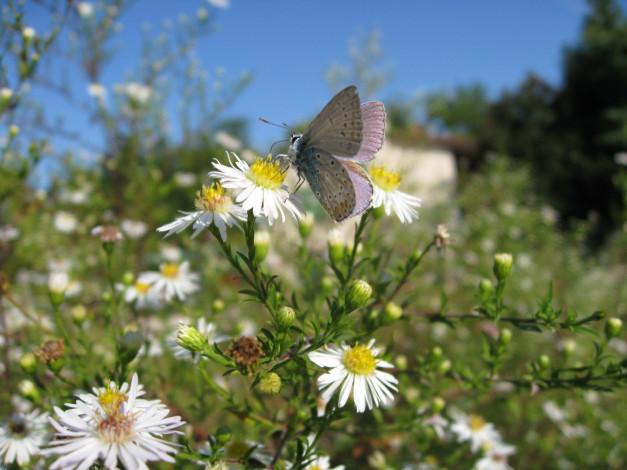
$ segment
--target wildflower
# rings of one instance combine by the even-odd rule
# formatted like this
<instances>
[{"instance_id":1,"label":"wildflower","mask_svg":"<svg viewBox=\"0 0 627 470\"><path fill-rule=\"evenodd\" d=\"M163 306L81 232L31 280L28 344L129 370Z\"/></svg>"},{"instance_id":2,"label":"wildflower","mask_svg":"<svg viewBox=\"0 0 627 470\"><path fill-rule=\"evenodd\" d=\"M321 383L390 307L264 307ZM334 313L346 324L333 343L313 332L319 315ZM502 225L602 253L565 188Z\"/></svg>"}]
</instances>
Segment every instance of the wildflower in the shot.
<instances>
[{"instance_id":1,"label":"wildflower","mask_svg":"<svg viewBox=\"0 0 627 470\"><path fill-rule=\"evenodd\" d=\"M144 394L143 387L138 384L138 376L134 373L130 386L125 382L120 388L112 381L107 387L93 388L93 394L77 394L77 402L66 404L68 411L54 407L58 421L50 420L57 432L49 448L43 451L46 455L61 455L51 466L51 470L60 469L87 469L99 459L103 467L111 470L117 469L119 464L126 468L147 468L145 462L159 460L174 463L174 458L169 454L176 453L175 445L162 439L163 434L183 434L175 429L184 424L178 416L168 417L169 411L159 400L150 401L138 398Z\"/></svg>"},{"instance_id":2,"label":"wildflower","mask_svg":"<svg viewBox=\"0 0 627 470\"><path fill-rule=\"evenodd\" d=\"M51 272L49 275L48 282L49 292L52 303L56 305L60 305L63 301L67 290L69 285L69 275L65 272Z\"/></svg>"},{"instance_id":3,"label":"wildflower","mask_svg":"<svg viewBox=\"0 0 627 470\"><path fill-rule=\"evenodd\" d=\"M332 368L326 373L321 375L318 380L318 385L322 393L322 399L327 402L337 389L341 387L338 405L341 407L345 405L352 391L357 412L364 412L367 405L369 409L394 400L390 390L397 391L397 379L390 374L376 369L381 368L393 368L392 364L376 358L379 351L373 348L374 340L370 340L367 346L358 345L351 347L343 343L339 346L335 345L327 346L321 351L316 351L309 354L309 359L318 366Z\"/></svg>"},{"instance_id":4,"label":"wildflower","mask_svg":"<svg viewBox=\"0 0 627 470\"><path fill-rule=\"evenodd\" d=\"M117 226L109 225L100 225L95 227L91 230L91 234L95 236L99 236L103 243L113 243L121 240L124 238L120 230Z\"/></svg>"},{"instance_id":5,"label":"wildflower","mask_svg":"<svg viewBox=\"0 0 627 470\"><path fill-rule=\"evenodd\" d=\"M121 284L117 284L116 288L121 291L124 290L124 300L128 303L135 303L135 308L139 309L152 308L157 308L161 303L162 298L157 291L150 289L151 285L146 278L146 273L142 273L132 285L126 287Z\"/></svg>"},{"instance_id":6,"label":"wildflower","mask_svg":"<svg viewBox=\"0 0 627 470\"><path fill-rule=\"evenodd\" d=\"M226 232L226 228L234 225L241 230L238 220L242 221L246 219L246 214L242 207L234 203L229 193L218 183L214 183L211 187L203 186L201 191L197 192L195 204L197 212L182 212L186 216L178 218L173 222L160 227L156 230L161 232L168 231L164 238L166 238L174 233L179 233L193 223L194 232L191 237L193 239L204 229L213 224L218 228L222 241L226 241L227 237Z\"/></svg>"},{"instance_id":7,"label":"wildflower","mask_svg":"<svg viewBox=\"0 0 627 470\"><path fill-rule=\"evenodd\" d=\"M87 91L90 96L102 102L106 99L107 95L107 90L102 84L98 83L90 83L87 88Z\"/></svg>"},{"instance_id":8,"label":"wildflower","mask_svg":"<svg viewBox=\"0 0 627 470\"><path fill-rule=\"evenodd\" d=\"M174 338L166 343L166 346L173 350L175 357L182 359L192 359L192 352L199 352L203 350L205 345L226 341L230 337L217 333L217 329L215 324L206 321L204 317L197 319L196 327L180 322Z\"/></svg>"},{"instance_id":9,"label":"wildflower","mask_svg":"<svg viewBox=\"0 0 627 470\"><path fill-rule=\"evenodd\" d=\"M385 165L379 167L374 165L370 167L370 174L373 184L373 188L372 207L375 208L383 206L387 215L391 215L392 208L397 215L402 223L407 223L418 219L418 214L415 208L421 206L421 200L414 196L398 191L401 180L400 173L396 173L386 170Z\"/></svg>"},{"instance_id":10,"label":"wildflower","mask_svg":"<svg viewBox=\"0 0 627 470\"><path fill-rule=\"evenodd\" d=\"M34 28L30 27L26 27L22 29L22 35L25 40L25 41L29 41L33 39L34 38L36 33Z\"/></svg>"},{"instance_id":11,"label":"wildflower","mask_svg":"<svg viewBox=\"0 0 627 470\"><path fill-rule=\"evenodd\" d=\"M303 218L299 207L295 203L293 197L289 194L287 186L283 185L285 174L280 171L278 161L274 162L269 158L265 160L259 158L250 166L233 152L227 153L230 166L224 165L216 160L212 163L216 170L209 173L210 177L220 179L221 186L238 192L235 201L241 204L245 211L252 210L255 217L266 216L270 225L280 217L285 222L285 211L296 220ZM232 155L236 161L230 160Z\"/></svg>"},{"instance_id":12,"label":"wildflower","mask_svg":"<svg viewBox=\"0 0 627 470\"><path fill-rule=\"evenodd\" d=\"M64 355L64 346L63 339L57 337L56 341L55 339L48 340L42 343L36 351L35 354L42 362L47 363L51 363L63 357Z\"/></svg>"},{"instance_id":13,"label":"wildflower","mask_svg":"<svg viewBox=\"0 0 627 470\"><path fill-rule=\"evenodd\" d=\"M77 229L78 225L78 221L76 217L72 214L68 212L64 211L57 211L54 216L53 221L53 225L56 230L62 233L68 234L73 232Z\"/></svg>"},{"instance_id":14,"label":"wildflower","mask_svg":"<svg viewBox=\"0 0 627 470\"><path fill-rule=\"evenodd\" d=\"M32 456L38 455L41 447L45 445L49 440L48 425L48 413L35 410L28 413L15 413L6 421L0 423L0 459L6 465L16 463L21 467L28 464Z\"/></svg>"},{"instance_id":15,"label":"wildflower","mask_svg":"<svg viewBox=\"0 0 627 470\"><path fill-rule=\"evenodd\" d=\"M141 221L129 220L130 219L125 219L121 221L120 227L123 233L131 239L135 240L140 238L144 236L147 232L148 228L147 224Z\"/></svg>"},{"instance_id":16,"label":"wildflower","mask_svg":"<svg viewBox=\"0 0 627 470\"><path fill-rule=\"evenodd\" d=\"M305 466L305 470L344 470L346 466L341 465L331 468L330 460L329 456L317 456Z\"/></svg>"},{"instance_id":17,"label":"wildflower","mask_svg":"<svg viewBox=\"0 0 627 470\"><path fill-rule=\"evenodd\" d=\"M506 444L500 441L495 441L489 445L485 452L484 456L475 464L475 470L513 470L511 466L508 465L507 460L508 457L516 452L516 447L511 445Z\"/></svg>"},{"instance_id":18,"label":"wildflower","mask_svg":"<svg viewBox=\"0 0 627 470\"><path fill-rule=\"evenodd\" d=\"M185 300L186 295L194 292L199 289L198 283L199 275L189 271L189 261L179 263L164 263L160 265L160 272L151 271L142 273L141 278L144 283L148 283L150 286L151 295L156 295L163 298L169 302L175 295L181 301Z\"/></svg>"},{"instance_id":19,"label":"wildflower","mask_svg":"<svg viewBox=\"0 0 627 470\"><path fill-rule=\"evenodd\" d=\"M94 9L93 5L91 3L87 2L79 2L76 4L76 8L78 12L78 14L82 17L90 17L93 15Z\"/></svg>"},{"instance_id":20,"label":"wildflower","mask_svg":"<svg viewBox=\"0 0 627 470\"><path fill-rule=\"evenodd\" d=\"M471 450L476 453L482 446L491 444L502 439L492 423L486 423L482 417L473 414L468 415L460 411L451 411L451 415L454 421L451 426L451 431L457 435L457 441L460 442L470 441Z\"/></svg>"},{"instance_id":21,"label":"wildflower","mask_svg":"<svg viewBox=\"0 0 627 470\"><path fill-rule=\"evenodd\" d=\"M439 224L436 230L436 234L434 240L437 248L442 249L446 248L450 243L450 235L447 230L446 226Z\"/></svg>"}]
</instances>

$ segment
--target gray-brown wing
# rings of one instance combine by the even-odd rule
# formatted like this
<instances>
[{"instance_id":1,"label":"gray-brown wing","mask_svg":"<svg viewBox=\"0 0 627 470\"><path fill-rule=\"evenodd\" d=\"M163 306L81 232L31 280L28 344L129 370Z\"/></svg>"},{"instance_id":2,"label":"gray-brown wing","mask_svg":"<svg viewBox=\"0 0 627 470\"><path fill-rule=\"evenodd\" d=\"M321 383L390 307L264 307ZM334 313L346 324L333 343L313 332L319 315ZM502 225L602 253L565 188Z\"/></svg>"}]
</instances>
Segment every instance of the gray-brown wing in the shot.
<instances>
[{"instance_id":1,"label":"gray-brown wing","mask_svg":"<svg viewBox=\"0 0 627 470\"><path fill-rule=\"evenodd\" d=\"M323 207L334 220L339 222L353 215L357 201L354 184L348 170L339 160L329 153L318 149L309 149L304 152L303 164L298 167L300 174L305 177L314 193Z\"/></svg>"},{"instance_id":2,"label":"gray-brown wing","mask_svg":"<svg viewBox=\"0 0 627 470\"><path fill-rule=\"evenodd\" d=\"M351 157L358 153L362 143L362 130L363 124L359 96L354 86L350 86L336 94L311 123L303 135L301 147L304 151L308 148L319 148L331 154L344 157Z\"/></svg>"}]
</instances>

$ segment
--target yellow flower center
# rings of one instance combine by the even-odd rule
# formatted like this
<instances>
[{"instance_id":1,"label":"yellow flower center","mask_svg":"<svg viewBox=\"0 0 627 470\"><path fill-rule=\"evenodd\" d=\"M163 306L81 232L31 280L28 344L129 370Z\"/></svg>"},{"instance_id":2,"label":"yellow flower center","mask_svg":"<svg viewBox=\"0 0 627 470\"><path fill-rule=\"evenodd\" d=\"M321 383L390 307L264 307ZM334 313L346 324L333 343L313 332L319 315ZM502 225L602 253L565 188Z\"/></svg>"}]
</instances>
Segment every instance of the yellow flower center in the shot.
<instances>
[{"instance_id":1,"label":"yellow flower center","mask_svg":"<svg viewBox=\"0 0 627 470\"><path fill-rule=\"evenodd\" d=\"M273 162L270 155L264 160L257 158L248 171L247 174L248 179L255 184L265 189L278 190L281 186L285 178L285 174L280 171L279 166L279 161Z\"/></svg>"},{"instance_id":2,"label":"yellow flower center","mask_svg":"<svg viewBox=\"0 0 627 470\"><path fill-rule=\"evenodd\" d=\"M175 279L178 277L179 271L179 266L178 264L168 263L164 263L161 268L161 272L164 277Z\"/></svg>"},{"instance_id":3,"label":"yellow flower center","mask_svg":"<svg viewBox=\"0 0 627 470\"><path fill-rule=\"evenodd\" d=\"M343 364L350 373L357 375L369 375L373 374L376 366L376 360L371 350L364 346L356 345L356 346L347 350L344 354L342 361Z\"/></svg>"},{"instance_id":4,"label":"yellow flower center","mask_svg":"<svg viewBox=\"0 0 627 470\"><path fill-rule=\"evenodd\" d=\"M231 206L232 201L226 192L219 183L214 183L211 187L203 186L201 191L198 191L196 196L195 207L199 210L210 212L219 212L221 213L229 210Z\"/></svg>"},{"instance_id":5,"label":"yellow flower center","mask_svg":"<svg viewBox=\"0 0 627 470\"><path fill-rule=\"evenodd\" d=\"M140 282L136 282L135 284L135 288L138 293L142 294L146 294L148 291L150 287L150 284Z\"/></svg>"},{"instance_id":6,"label":"yellow flower center","mask_svg":"<svg viewBox=\"0 0 627 470\"><path fill-rule=\"evenodd\" d=\"M98 395L98 400L106 414L110 414L118 412L122 404L127 400L127 396L123 393L120 392L118 388L114 386L112 387L109 385L106 390Z\"/></svg>"},{"instance_id":7,"label":"yellow flower center","mask_svg":"<svg viewBox=\"0 0 627 470\"><path fill-rule=\"evenodd\" d=\"M386 192L390 192L396 190L399 186L402 179L399 172L393 172L386 170L385 165L379 167L373 165L370 169L370 173L372 180L375 184Z\"/></svg>"},{"instance_id":8,"label":"yellow flower center","mask_svg":"<svg viewBox=\"0 0 627 470\"><path fill-rule=\"evenodd\" d=\"M477 415L471 414L469 417L469 421L468 423L470 428L475 431L482 429L486 425L485 420L481 417Z\"/></svg>"}]
</instances>

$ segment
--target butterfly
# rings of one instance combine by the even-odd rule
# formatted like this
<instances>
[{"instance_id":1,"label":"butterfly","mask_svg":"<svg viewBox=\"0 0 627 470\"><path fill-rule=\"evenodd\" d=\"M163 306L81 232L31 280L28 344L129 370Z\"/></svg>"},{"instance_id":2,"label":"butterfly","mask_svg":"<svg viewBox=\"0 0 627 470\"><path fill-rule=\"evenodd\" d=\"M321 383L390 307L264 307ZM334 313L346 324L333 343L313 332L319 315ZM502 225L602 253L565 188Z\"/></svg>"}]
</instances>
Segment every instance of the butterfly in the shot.
<instances>
[{"instance_id":1,"label":"butterfly","mask_svg":"<svg viewBox=\"0 0 627 470\"><path fill-rule=\"evenodd\" d=\"M300 183L305 179L326 211L337 223L360 213L370 206L373 192L373 187L366 173L358 163L372 160L383 143L385 123L385 112L383 103L376 101L360 104L360 99L355 86L349 86L336 94L310 124L304 133L296 133L291 137L288 159L296 167Z\"/></svg>"}]
</instances>

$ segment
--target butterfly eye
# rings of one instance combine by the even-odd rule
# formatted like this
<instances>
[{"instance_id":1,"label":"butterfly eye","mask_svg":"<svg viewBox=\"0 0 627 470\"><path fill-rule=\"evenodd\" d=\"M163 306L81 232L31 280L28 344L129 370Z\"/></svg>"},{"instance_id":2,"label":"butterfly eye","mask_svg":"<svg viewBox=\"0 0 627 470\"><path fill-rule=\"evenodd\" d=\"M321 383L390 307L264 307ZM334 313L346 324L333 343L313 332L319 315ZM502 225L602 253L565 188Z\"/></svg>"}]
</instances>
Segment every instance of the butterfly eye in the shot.
<instances>
[{"instance_id":1,"label":"butterfly eye","mask_svg":"<svg viewBox=\"0 0 627 470\"><path fill-rule=\"evenodd\" d=\"M301 137L301 134L293 134L290 140L290 143L293 144Z\"/></svg>"}]
</instances>

